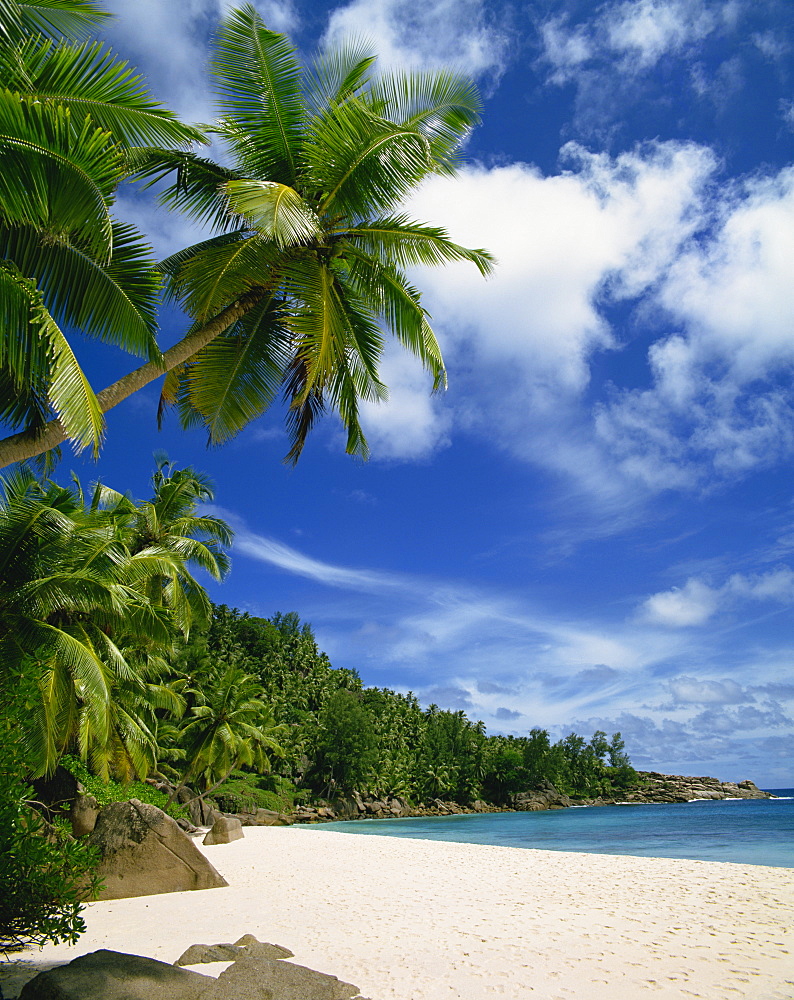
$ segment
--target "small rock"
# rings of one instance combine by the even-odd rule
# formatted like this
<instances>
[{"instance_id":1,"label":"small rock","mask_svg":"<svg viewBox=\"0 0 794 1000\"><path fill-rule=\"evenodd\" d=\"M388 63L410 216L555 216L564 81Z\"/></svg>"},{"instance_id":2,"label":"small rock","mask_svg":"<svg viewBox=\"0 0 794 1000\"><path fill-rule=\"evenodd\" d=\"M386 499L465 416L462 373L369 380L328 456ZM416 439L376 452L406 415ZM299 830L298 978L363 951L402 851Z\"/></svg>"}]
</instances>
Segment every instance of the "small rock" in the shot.
<instances>
[{"instance_id":1,"label":"small rock","mask_svg":"<svg viewBox=\"0 0 794 1000\"><path fill-rule=\"evenodd\" d=\"M241 823L238 818L230 816L220 816L216 818L211 829L203 839L203 844L208 846L222 844L227 844L243 838L244 836Z\"/></svg>"},{"instance_id":2,"label":"small rock","mask_svg":"<svg viewBox=\"0 0 794 1000\"><path fill-rule=\"evenodd\" d=\"M78 794L73 801L70 813L70 818L73 836L77 838L87 835L94 830L100 811L99 804L95 797L89 794Z\"/></svg>"}]
</instances>

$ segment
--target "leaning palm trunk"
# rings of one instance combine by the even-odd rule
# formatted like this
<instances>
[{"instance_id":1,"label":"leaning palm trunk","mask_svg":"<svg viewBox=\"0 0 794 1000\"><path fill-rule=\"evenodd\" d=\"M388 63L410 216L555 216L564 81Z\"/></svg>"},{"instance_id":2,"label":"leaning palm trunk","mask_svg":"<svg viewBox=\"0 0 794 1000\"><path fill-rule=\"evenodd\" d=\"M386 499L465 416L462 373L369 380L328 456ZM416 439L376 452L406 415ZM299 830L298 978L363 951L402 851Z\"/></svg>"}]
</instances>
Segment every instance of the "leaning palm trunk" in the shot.
<instances>
[{"instance_id":1,"label":"leaning palm trunk","mask_svg":"<svg viewBox=\"0 0 794 1000\"><path fill-rule=\"evenodd\" d=\"M183 364L214 339L243 317L260 301L265 293L264 289L254 289L242 296L200 329L193 331L162 355L162 360L149 362L115 382L98 393L97 398L102 414L107 412L137 391L169 371ZM32 436L29 432L21 432L0 440L0 468L35 457L58 446L68 439L68 435L60 420L54 419L47 424L41 433Z\"/></svg>"}]
</instances>

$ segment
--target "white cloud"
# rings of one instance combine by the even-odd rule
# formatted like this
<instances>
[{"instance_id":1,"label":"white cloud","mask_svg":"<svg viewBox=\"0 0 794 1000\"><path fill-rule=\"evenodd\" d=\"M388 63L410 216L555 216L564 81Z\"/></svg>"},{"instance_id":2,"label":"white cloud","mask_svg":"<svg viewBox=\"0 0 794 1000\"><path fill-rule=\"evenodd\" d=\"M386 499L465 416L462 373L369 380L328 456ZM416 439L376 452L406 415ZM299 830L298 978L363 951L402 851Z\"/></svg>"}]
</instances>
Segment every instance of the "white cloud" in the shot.
<instances>
[{"instance_id":1,"label":"white cloud","mask_svg":"<svg viewBox=\"0 0 794 1000\"><path fill-rule=\"evenodd\" d=\"M642 607L642 617L652 623L672 627L679 627L700 625L713 616L719 606L719 594L706 584L696 579L690 579L683 588L677 588L653 595L646 600Z\"/></svg>"},{"instance_id":2,"label":"white cloud","mask_svg":"<svg viewBox=\"0 0 794 1000\"><path fill-rule=\"evenodd\" d=\"M620 73L635 76L651 69L666 55L681 55L690 47L718 31L734 27L741 8L740 3L706 0L622 0L596 6L594 18L573 26L566 15L551 16L541 26L540 34L543 45L543 60L551 68L549 81L560 85L576 78L583 68L593 61L610 61Z\"/></svg>"},{"instance_id":3,"label":"white cloud","mask_svg":"<svg viewBox=\"0 0 794 1000\"><path fill-rule=\"evenodd\" d=\"M714 704L739 704L748 700L748 695L740 685L731 679L718 680L714 679L699 678L683 675L670 680L670 689L675 701L681 703Z\"/></svg>"},{"instance_id":4,"label":"white cloud","mask_svg":"<svg viewBox=\"0 0 794 1000\"><path fill-rule=\"evenodd\" d=\"M633 0L609 7L602 18L608 49L625 57L624 66L633 66L640 71L655 65L666 53L678 53L687 45L703 39L716 29L717 19L701 0Z\"/></svg>"},{"instance_id":5,"label":"white cloud","mask_svg":"<svg viewBox=\"0 0 794 1000\"><path fill-rule=\"evenodd\" d=\"M364 37L373 42L381 68L407 68L454 67L472 76L485 76L497 80L505 69L508 40L504 30L489 20L483 0L436 0L432 3L417 4L412 0L353 0L332 12L324 38L324 43L333 43L344 37Z\"/></svg>"},{"instance_id":6,"label":"white cloud","mask_svg":"<svg viewBox=\"0 0 794 1000\"><path fill-rule=\"evenodd\" d=\"M431 394L431 379L423 370L420 362L402 348L390 343L386 349L380 369L381 376L389 390L389 399L380 403L364 401L361 406L361 423L373 454L380 460L421 460L448 445L451 414L443 409L440 396Z\"/></svg>"},{"instance_id":7,"label":"white cloud","mask_svg":"<svg viewBox=\"0 0 794 1000\"><path fill-rule=\"evenodd\" d=\"M229 512L219 507L207 505L207 509L229 520L235 527L234 551L293 574L313 580L328 586L367 592L380 592L406 589L407 582L396 575L374 571L337 566L311 557L274 539L251 532Z\"/></svg>"},{"instance_id":8,"label":"white cloud","mask_svg":"<svg viewBox=\"0 0 794 1000\"><path fill-rule=\"evenodd\" d=\"M655 594L645 600L640 608L639 617L648 623L673 628L677 628L702 625L720 611L739 602L747 601L770 602L785 604L794 603L794 572L788 567L780 567L762 574L753 575L733 574L721 587L715 588L699 578L690 578L682 588L676 588Z\"/></svg>"},{"instance_id":9,"label":"white cloud","mask_svg":"<svg viewBox=\"0 0 794 1000\"><path fill-rule=\"evenodd\" d=\"M549 16L539 29L540 56L537 67L546 74L546 82L554 86L573 85L575 92L572 124L581 134L594 135L607 142L626 125L626 117L645 98L645 118L656 106L668 107L671 94L653 73L660 63L676 62L681 69L679 86L688 79L694 96L713 105L719 113L727 110L731 94L747 84L745 38L735 45L736 55L716 65L704 58L704 50L715 40L738 35L747 7L743 0L613 0L589 7L589 15L576 24L567 14Z\"/></svg>"},{"instance_id":10,"label":"white cloud","mask_svg":"<svg viewBox=\"0 0 794 1000\"><path fill-rule=\"evenodd\" d=\"M648 353L653 387L617 393L611 402L598 406L595 431L623 468L654 487L688 485L773 463L794 448L794 418L789 375L794 359L794 295L794 169L788 167L773 177L753 179L725 197L714 236L692 244L675 260L660 288L658 300L681 331L655 341Z\"/></svg>"},{"instance_id":11,"label":"white cloud","mask_svg":"<svg viewBox=\"0 0 794 1000\"><path fill-rule=\"evenodd\" d=\"M415 420L427 419L423 440L445 442L452 410L455 425L496 437L520 456L591 481L588 488L606 497L622 490L581 412L581 397L589 385L591 359L596 352L618 348L600 307L604 303L635 296L658 282L681 247L702 221L702 190L716 165L709 151L693 145L666 143L649 145L613 159L570 143L564 150L566 171L547 177L531 165L519 164L492 168L470 165L455 179L435 178L420 190L409 207L416 218L445 223L453 239L465 245L487 247L498 259L495 275L483 281L469 264L424 271L418 279L450 367L451 388L443 402L447 423L439 425L438 403L421 413L412 407L414 435L422 437ZM392 435L384 422L374 455L400 447L401 432ZM426 380L415 380L415 391L427 393ZM399 412L399 399L394 400L392 415Z\"/></svg>"},{"instance_id":12,"label":"white cloud","mask_svg":"<svg viewBox=\"0 0 794 1000\"><path fill-rule=\"evenodd\" d=\"M209 38L221 18L236 4L230 0L108 0L107 9L117 16L105 27L105 33L112 45L140 70L149 83L156 98L188 122L211 122L215 117L209 70ZM274 30L290 32L297 27L297 18L292 0L258 0L254 5L262 15L267 25Z\"/></svg>"}]
</instances>

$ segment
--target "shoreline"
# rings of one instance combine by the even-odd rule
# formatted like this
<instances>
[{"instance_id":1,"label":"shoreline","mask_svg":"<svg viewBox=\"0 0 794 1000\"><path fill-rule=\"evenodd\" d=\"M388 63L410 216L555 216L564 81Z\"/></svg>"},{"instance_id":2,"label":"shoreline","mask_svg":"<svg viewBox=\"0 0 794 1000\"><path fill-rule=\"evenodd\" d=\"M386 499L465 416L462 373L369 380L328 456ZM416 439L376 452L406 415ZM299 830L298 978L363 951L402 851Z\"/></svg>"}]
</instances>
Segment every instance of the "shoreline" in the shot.
<instances>
[{"instance_id":1,"label":"shoreline","mask_svg":"<svg viewBox=\"0 0 794 1000\"><path fill-rule=\"evenodd\" d=\"M615 789L615 795L603 795L596 798L572 798L547 781L535 789L514 794L508 803L499 804L480 799L467 804L438 798L412 805L402 797L362 798L356 791L347 797L321 801L296 807L291 813L280 814L264 808L234 814L245 826L280 825L282 821L298 824L352 821L363 819L424 818L465 814L483 814L540 811L578 807L600 807L614 805L670 804L703 801L775 799L775 794L760 789L750 778L735 782L723 782L716 778L704 776L699 777L638 771L639 784L624 790Z\"/></svg>"},{"instance_id":2,"label":"shoreline","mask_svg":"<svg viewBox=\"0 0 794 1000\"><path fill-rule=\"evenodd\" d=\"M103 947L173 962L189 944L233 941L246 933L292 949L296 962L357 984L370 1000L489 1000L496 997L553 1000L632 1000L651 993L663 1000L724 1000L728 996L759 1000L788 1000L794 993L794 870L742 864L572 853L347 834L326 829L246 828L244 840L200 849L231 884L226 888L92 903L84 913L88 930L75 947L53 946L23 955L40 966L58 964ZM8 996L17 991L6 976L1 981Z\"/></svg>"}]
</instances>

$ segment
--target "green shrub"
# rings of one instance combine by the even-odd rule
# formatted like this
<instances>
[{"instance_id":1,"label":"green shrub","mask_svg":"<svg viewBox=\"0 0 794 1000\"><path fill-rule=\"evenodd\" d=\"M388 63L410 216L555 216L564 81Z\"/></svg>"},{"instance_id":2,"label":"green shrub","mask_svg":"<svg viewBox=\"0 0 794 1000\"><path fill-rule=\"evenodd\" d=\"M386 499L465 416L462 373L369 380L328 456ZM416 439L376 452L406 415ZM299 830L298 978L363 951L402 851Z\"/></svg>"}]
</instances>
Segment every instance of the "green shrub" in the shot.
<instances>
[{"instance_id":1,"label":"green shrub","mask_svg":"<svg viewBox=\"0 0 794 1000\"><path fill-rule=\"evenodd\" d=\"M60 759L60 764L80 782L86 793L93 796L101 807L113 802L126 801L133 798L158 807L176 819L188 817L184 807L174 802L168 804L168 796L163 792L144 782L138 781L123 784L113 780L105 781L90 773L83 761L72 755L66 755Z\"/></svg>"},{"instance_id":2,"label":"green shrub","mask_svg":"<svg viewBox=\"0 0 794 1000\"><path fill-rule=\"evenodd\" d=\"M242 771L235 771L211 797L221 811L235 813L263 808L278 812L290 811L294 805L295 789L290 781L277 775L262 776Z\"/></svg>"},{"instance_id":3,"label":"green shrub","mask_svg":"<svg viewBox=\"0 0 794 1000\"><path fill-rule=\"evenodd\" d=\"M0 677L0 859L0 953L31 945L65 942L73 944L86 929L81 914L84 900L95 895L99 884L94 871L97 859L96 852L84 842L75 841L60 824L50 825L28 803L27 756L22 718L25 695L35 682L33 678L11 677Z\"/></svg>"}]
</instances>

